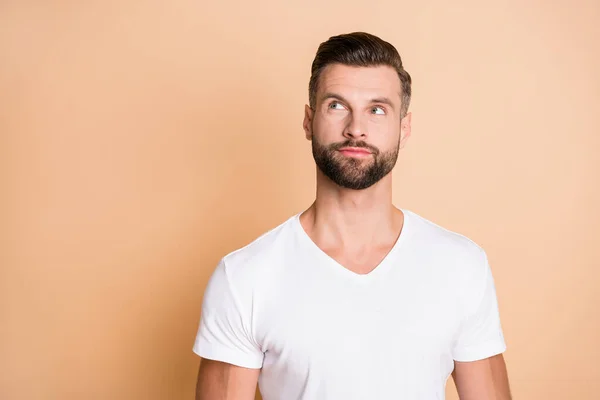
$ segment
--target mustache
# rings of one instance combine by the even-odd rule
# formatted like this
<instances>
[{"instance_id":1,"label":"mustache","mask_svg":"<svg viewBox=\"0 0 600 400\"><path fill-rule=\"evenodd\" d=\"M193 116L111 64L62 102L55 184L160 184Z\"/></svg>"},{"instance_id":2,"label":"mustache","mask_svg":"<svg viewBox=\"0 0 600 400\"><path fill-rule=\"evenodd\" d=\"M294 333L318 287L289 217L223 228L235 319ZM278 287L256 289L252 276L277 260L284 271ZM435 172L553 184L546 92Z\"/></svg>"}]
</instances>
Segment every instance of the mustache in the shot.
<instances>
[{"instance_id":1,"label":"mustache","mask_svg":"<svg viewBox=\"0 0 600 400\"><path fill-rule=\"evenodd\" d=\"M364 148L369 150L372 154L377 155L379 154L379 150L375 147L371 145L370 145L363 141L358 141L348 140L343 142L337 143L330 145L330 149L333 150L338 150L342 148L349 147Z\"/></svg>"}]
</instances>

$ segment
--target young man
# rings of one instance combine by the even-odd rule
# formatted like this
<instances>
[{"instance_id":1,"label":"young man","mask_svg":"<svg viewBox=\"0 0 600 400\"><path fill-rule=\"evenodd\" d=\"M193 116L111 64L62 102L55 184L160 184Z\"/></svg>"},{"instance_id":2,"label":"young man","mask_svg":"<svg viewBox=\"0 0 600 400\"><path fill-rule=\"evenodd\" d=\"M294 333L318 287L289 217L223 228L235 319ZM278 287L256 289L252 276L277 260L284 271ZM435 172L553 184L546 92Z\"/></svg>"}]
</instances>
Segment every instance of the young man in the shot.
<instances>
[{"instance_id":1,"label":"young man","mask_svg":"<svg viewBox=\"0 0 600 400\"><path fill-rule=\"evenodd\" d=\"M408 112L412 83L394 46L368 33L354 33L333 37L320 45L313 63L309 89L309 106L305 106L304 131L311 144L317 172L317 198L307 210L294 216L250 244L222 258L206 288L194 351L203 358L199 369L197 400L253 400L257 383L264 400L444 399L445 383L452 373L462 400L510 399L508 379L502 354L506 348L501 327L493 278L485 251L466 237L442 228L408 210L396 208L392 203L392 169L411 132L411 116Z\"/></svg>"}]
</instances>

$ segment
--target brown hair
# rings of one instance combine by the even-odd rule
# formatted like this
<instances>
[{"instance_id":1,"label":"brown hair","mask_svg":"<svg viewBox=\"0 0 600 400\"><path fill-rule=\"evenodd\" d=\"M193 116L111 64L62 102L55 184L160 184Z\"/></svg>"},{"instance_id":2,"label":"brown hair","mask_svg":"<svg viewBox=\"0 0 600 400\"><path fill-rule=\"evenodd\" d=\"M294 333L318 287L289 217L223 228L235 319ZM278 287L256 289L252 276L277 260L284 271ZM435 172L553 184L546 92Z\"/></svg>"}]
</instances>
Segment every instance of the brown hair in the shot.
<instances>
[{"instance_id":1,"label":"brown hair","mask_svg":"<svg viewBox=\"0 0 600 400\"><path fill-rule=\"evenodd\" d=\"M374 35L363 32L355 32L331 37L327 41L320 44L312 64L309 85L309 106L314 109L316 105L316 94L320 75L326 66L332 64L341 64L350 66L367 67L386 65L392 67L397 71L401 84L401 118L407 113L411 96L411 78L408 72L404 70L400 55L394 46Z\"/></svg>"}]
</instances>

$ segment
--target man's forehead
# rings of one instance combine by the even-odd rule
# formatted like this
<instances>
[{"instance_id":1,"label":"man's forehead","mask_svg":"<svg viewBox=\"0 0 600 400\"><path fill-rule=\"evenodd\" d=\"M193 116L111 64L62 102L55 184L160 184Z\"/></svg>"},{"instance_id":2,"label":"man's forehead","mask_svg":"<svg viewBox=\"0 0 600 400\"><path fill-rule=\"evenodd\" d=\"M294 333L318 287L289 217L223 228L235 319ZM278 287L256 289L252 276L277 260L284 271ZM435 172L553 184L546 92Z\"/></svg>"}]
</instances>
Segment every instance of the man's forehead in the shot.
<instances>
[{"instance_id":1,"label":"man's forehead","mask_svg":"<svg viewBox=\"0 0 600 400\"><path fill-rule=\"evenodd\" d=\"M320 77L319 90L320 94L341 91L347 96L353 94L357 95L364 94L370 96L387 96L400 102L401 90L400 80L396 71L390 66L357 67L338 64L333 64L327 66L322 72Z\"/></svg>"}]
</instances>

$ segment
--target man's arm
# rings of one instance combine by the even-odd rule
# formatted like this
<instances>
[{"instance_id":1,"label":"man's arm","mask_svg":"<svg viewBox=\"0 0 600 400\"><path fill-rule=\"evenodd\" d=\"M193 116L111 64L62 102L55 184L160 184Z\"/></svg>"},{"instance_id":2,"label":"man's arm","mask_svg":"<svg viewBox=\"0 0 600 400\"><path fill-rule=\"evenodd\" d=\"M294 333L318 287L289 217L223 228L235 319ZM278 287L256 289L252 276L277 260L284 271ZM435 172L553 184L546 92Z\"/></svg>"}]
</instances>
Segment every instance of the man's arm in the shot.
<instances>
[{"instance_id":1,"label":"man's arm","mask_svg":"<svg viewBox=\"0 0 600 400\"><path fill-rule=\"evenodd\" d=\"M254 400L260 369L253 369L241 367L226 363L202 358L198 375L196 391L196 400Z\"/></svg>"},{"instance_id":2,"label":"man's arm","mask_svg":"<svg viewBox=\"0 0 600 400\"><path fill-rule=\"evenodd\" d=\"M196 400L254 400L259 373L262 367L264 356L263 350L253 335L251 315L252 299L249 295L252 291L244 285L244 280L235 279L235 271L227 270L224 259L222 259L209 280L203 298L201 318L193 350L201 359L197 383ZM234 282L238 283L237 288Z\"/></svg>"},{"instance_id":3,"label":"man's arm","mask_svg":"<svg viewBox=\"0 0 600 400\"><path fill-rule=\"evenodd\" d=\"M481 360L470 362L461 362L455 361L455 368L452 374L459 396L460 400L511 400L506 364L503 355L501 354Z\"/></svg>"}]
</instances>

